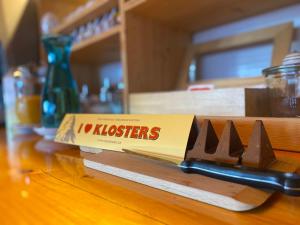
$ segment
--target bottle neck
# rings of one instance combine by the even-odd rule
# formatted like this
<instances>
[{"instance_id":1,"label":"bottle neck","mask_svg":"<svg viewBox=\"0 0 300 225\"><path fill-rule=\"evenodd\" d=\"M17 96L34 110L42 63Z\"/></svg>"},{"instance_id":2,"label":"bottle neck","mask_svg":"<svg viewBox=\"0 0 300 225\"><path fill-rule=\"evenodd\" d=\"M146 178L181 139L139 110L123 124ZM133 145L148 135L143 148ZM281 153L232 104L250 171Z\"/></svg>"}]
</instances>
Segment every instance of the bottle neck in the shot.
<instances>
[{"instance_id":1,"label":"bottle neck","mask_svg":"<svg viewBox=\"0 0 300 225\"><path fill-rule=\"evenodd\" d=\"M70 69L69 62L71 47L71 38L68 36L52 36L43 38L44 47L47 52L48 62L48 67L46 83L49 87L57 86L72 87L74 86L74 81Z\"/></svg>"},{"instance_id":2,"label":"bottle neck","mask_svg":"<svg viewBox=\"0 0 300 225\"><path fill-rule=\"evenodd\" d=\"M43 38L43 42L44 46L47 53L48 59L48 64L51 65L59 65L66 68L69 66L69 60L71 48L71 37L67 36L51 36Z\"/></svg>"},{"instance_id":3,"label":"bottle neck","mask_svg":"<svg viewBox=\"0 0 300 225\"><path fill-rule=\"evenodd\" d=\"M48 64L51 65L59 65L63 68L65 67L66 69L69 65L69 57L70 53L65 51L64 49L56 49L52 51L48 51Z\"/></svg>"}]
</instances>

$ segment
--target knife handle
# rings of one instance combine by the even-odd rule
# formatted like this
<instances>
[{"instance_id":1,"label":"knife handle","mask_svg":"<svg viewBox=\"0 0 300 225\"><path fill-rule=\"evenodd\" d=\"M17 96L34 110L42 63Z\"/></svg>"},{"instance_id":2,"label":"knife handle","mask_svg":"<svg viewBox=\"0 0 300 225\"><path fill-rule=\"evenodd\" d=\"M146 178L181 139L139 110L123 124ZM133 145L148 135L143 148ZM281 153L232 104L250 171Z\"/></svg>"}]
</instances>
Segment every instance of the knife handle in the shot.
<instances>
[{"instance_id":1,"label":"knife handle","mask_svg":"<svg viewBox=\"0 0 300 225\"><path fill-rule=\"evenodd\" d=\"M279 191L288 195L300 196L300 175L293 173L285 173L277 171L268 170L262 171L258 169L252 168L237 168L233 166L225 165L218 165L213 163L201 161L183 161L179 166L183 172L188 173L194 173L203 175L227 181L251 186L253 187L270 189Z\"/></svg>"}]
</instances>

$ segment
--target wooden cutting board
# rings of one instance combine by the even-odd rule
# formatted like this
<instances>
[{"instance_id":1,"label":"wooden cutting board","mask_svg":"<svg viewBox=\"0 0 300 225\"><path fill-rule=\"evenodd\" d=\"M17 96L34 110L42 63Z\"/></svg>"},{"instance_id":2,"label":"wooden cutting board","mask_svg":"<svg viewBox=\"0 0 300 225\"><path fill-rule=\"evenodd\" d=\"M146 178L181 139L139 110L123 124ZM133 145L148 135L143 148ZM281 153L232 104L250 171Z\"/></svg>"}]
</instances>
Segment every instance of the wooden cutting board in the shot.
<instances>
[{"instance_id":1,"label":"wooden cutting board","mask_svg":"<svg viewBox=\"0 0 300 225\"><path fill-rule=\"evenodd\" d=\"M187 174L182 172L176 165L161 161L130 154L120 152L106 151L94 154L81 151L84 163L86 167L126 179L178 195L191 199L234 211L244 211L253 209L263 204L273 193L273 191L264 190L211 178L196 174ZM280 160L274 166L277 170L288 171L296 171L296 165Z\"/></svg>"}]
</instances>

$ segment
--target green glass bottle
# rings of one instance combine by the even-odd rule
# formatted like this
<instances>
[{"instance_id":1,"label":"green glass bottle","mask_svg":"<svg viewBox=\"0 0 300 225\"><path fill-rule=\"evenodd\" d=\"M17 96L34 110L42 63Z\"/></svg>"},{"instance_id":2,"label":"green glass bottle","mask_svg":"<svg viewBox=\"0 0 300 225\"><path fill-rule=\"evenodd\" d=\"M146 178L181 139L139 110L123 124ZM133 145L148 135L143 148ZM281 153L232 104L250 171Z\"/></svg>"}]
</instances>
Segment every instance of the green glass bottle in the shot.
<instances>
[{"instance_id":1,"label":"green glass bottle","mask_svg":"<svg viewBox=\"0 0 300 225\"><path fill-rule=\"evenodd\" d=\"M79 113L79 96L76 82L73 78L70 68L69 62L72 39L70 36L64 35L60 35L58 36L47 36L42 39L45 49L47 53L48 61L48 67L46 80L44 86L42 97L42 126L48 128L57 128L60 124L63 118L66 113Z\"/></svg>"}]
</instances>

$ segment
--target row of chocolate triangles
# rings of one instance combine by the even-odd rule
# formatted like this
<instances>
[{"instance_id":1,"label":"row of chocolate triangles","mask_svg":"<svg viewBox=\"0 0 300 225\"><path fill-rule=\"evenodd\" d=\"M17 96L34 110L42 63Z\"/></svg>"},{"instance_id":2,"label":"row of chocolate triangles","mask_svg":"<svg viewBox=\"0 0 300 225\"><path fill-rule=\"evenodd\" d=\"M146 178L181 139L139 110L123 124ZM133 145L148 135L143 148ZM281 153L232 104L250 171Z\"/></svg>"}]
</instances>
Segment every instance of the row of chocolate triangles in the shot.
<instances>
[{"instance_id":1,"label":"row of chocolate triangles","mask_svg":"<svg viewBox=\"0 0 300 225\"><path fill-rule=\"evenodd\" d=\"M276 160L272 147L262 121L258 120L255 122L253 130L248 143L248 147L245 150L234 124L231 120L227 121L219 140L211 123L210 120L204 120L200 128L200 131L195 143L193 149L186 151L185 160L205 160L225 163L234 164L241 164L245 166L260 168L267 168L270 164Z\"/></svg>"}]
</instances>

